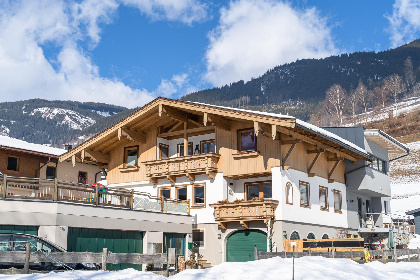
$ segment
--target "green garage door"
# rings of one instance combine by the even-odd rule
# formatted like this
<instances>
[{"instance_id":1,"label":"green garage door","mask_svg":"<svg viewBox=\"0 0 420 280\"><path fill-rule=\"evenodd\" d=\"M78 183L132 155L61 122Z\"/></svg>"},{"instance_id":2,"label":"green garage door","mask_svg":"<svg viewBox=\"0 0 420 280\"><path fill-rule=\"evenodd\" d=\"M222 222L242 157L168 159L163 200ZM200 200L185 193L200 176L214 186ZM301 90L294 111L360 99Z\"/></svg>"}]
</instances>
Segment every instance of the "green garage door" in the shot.
<instances>
[{"instance_id":1,"label":"green garage door","mask_svg":"<svg viewBox=\"0 0 420 280\"><path fill-rule=\"evenodd\" d=\"M228 262L239 262L254 261L254 247L256 246L258 251L267 251L267 236L264 232L257 230L242 230L234 233L228 238L226 248L227 258L226 258Z\"/></svg>"},{"instance_id":2,"label":"green garage door","mask_svg":"<svg viewBox=\"0 0 420 280\"><path fill-rule=\"evenodd\" d=\"M20 233L29 234L37 236L38 234L38 227L36 226L29 226L11 225L0 225L0 233Z\"/></svg>"},{"instance_id":3,"label":"green garage door","mask_svg":"<svg viewBox=\"0 0 420 280\"><path fill-rule=\"evenodd\" d=\"M103 248L105 248L114 253L143 253L143 232L131 231L108 230L100 229L74 228L69 228L68 232L67 249L70 252L102 252ZM141 270L141 265L127 264L107 264L107 270L118 270L128 268L133 268Z\"/></svg>"}]
</instances>

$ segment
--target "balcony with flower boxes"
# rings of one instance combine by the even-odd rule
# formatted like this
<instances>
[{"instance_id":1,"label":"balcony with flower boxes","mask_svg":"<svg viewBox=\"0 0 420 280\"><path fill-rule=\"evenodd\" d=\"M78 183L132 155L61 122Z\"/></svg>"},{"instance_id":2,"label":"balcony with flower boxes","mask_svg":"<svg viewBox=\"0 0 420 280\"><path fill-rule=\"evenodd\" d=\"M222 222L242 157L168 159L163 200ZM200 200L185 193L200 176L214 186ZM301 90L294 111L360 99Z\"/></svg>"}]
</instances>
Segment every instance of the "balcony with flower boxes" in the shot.
<instances>
[{"instance_id":1,"label":"balcony with flower boxes","mask_svg":"<svg viewBox=\"0 0 420 280\"><path fill-rule=\"evenodd\" d=\"M254 221L264 221L266 224L269 220L273 220L275 217L275 209L280 202L276 200L266 199L258 199L254 200L247 201L241 200L237 200L232 202L224 201L220 201L214 204L209 205L214 208L215 221L218 222L220 227L227 230L227 222L240 222L241 225L246 228L249 228L249 222Z\"/></svg>"},{"instance_id":2,"label":"balcony with flower boxes","mask_svg":"<svg viewBox=\"0 0 420 280\"><path fill-rule=\"evenodd\" d=\"M214 179L217 172L217 165L221 154L211 153L207 153L205 154L201 154L179 157L169 158L145 162L144 163L146 167L146 175L152 183L157 184L158 179L166 178L173 183L176 183L176 177L181 176L187 176L191 181L195 181L195 175L206 174L211 178Z\"/></svg>"}]
</instances>

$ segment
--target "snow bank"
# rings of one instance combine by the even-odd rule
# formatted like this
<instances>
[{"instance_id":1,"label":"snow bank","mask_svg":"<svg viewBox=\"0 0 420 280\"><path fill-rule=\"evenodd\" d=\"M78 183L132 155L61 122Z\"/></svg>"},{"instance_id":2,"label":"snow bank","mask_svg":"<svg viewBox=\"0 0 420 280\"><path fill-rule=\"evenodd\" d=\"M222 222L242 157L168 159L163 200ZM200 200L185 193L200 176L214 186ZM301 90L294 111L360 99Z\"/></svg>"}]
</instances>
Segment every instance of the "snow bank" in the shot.
<instances>
[{"instance_id":1,"label":"snow bank","mask_svg":"<svg viewBox=\"0 0 420 280\"><path fill-rule=\"evenodd\" d=\"M341 279L347 280L352 279L368 279L372 280L395 279L420 279L420 267L418 263L412 263L404 262L383 264L379 262L374 262L367 264L359 264L347 259L329 259L321 257L304 257L295 259L295 279L312 279L316 280ZM269 259L242 263L223 263L212 268L203 270L186 270L174 276L168 278L169 280L242 280L248 279L257 280L262 279L266 280L277 279L292 279L292 259L284 259L278 257ZM127 269L122 271L112 272L106 272L100 271L96 272L84 271L30 275L26 276L22 275L7 275L0 277L0 279L26 279L30 280L39 279L91 279L95 280L104 279L110 279L114 280L125 279L154 280L162 280L167 278L155 274L136 271L132 269Z\"/></svg>"}]
</instances>

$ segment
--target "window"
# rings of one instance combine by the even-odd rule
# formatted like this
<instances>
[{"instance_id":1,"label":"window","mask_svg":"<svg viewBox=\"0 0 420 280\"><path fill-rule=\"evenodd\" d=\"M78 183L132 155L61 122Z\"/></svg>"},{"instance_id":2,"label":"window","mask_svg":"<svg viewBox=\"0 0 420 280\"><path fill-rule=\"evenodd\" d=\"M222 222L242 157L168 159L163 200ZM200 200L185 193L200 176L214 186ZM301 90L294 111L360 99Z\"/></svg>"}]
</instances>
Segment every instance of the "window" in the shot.
<instances>
[{"instance_id":1,"label":"window","mask_svg":"<svg viewBox=\"0 0 420 280\"><path fill-rule=\"evenodd\" d=\"M215 153L215 140L207 140L205 141L201 141L201 153Z\"/></svg>"},{"instance_id":2,"label":"window","mask_svg":"<svg viewBox=\"0 0 420 280\"><path fill-rule=\"evenodd\" d=\"M290 240L299 240L300 238L300 236L298 232L296 231L294 231L290 236Z\"/></svg>"},{"instance_id":3,"label":"window","mask_svg":"<svg viewBox=\"0 0 420 280\"><path fill-rule=\"evenodd\" d=\"M319 199L320 209L323 210L328 210L329 207L328 202L328 188L320 186L319 189Z\"/></svg>"},{"instance_id":4,"label":"window","mask_svg":"<svg viewBox=\"0 0 420 280\"><path fill-rule=\"evenodd\" d=\"M200 206L205 207L205 185L203 184L197 184L193 185L193 205L196 206Z\"/></svg>"},{"instance_id":5,"label":"window","mask_svg":"<svg viewBox=\"0 0 420 280\"><path fill-rule=\"evenodd\" d=\"M384 212L387 213L388 213L388 201L384 201Z\"/></svg>"},{"instance_id":6,"label":"window","mask_svg":"<svg viewBox=\"0 0 420 280\"><path fill-rule=\"evenodd\" d=\"M177 187L176 190L176 198L179 200L187 200L187 187Z\"/></svg>"},{"instance_id":7,"label":"window","mask_svg":"<svg viewBox=\"0 0 420 280\"><path fill-rule=\"evenodd\" d=\"M125 147L124 150L124 167L127 168L137 167L138 159L138 146L135 146L131 147Z\"/></svg>"},{"instance_id":8,"label":"window","mask_svg":"<svg viewBox=\"0 0 420 280\"><path fill-rule=\"evenodd\" d=\"M310 207L310 186L308 182L299 181L300 199L300 206L305 207Z\"/></svg>"},{"instance_id":9,"label":"window","mask_svg":"<svg viewBox=\"0 0 420 280\"><path fill-rule=\"evenodd\" d=\"M272 198L272 186L271 182L256 182L254 183L247 183L245 184L246 192L246 200L252 200L255 198L260 198L258 199L265 198Z\"/></svg>"},{"instance_id":10,"label":"window","mask_svg":"<svg viewBox=\"0 0 420 280\"><path fill-rule=\"evenodd\" d=\"M78 178L78 183L81 184L87 184L87 172L79 171Z\"/></svg>"},{"instance_id":11,"label":"window","mask_svg":"<svg viewBox=\"0 0 420 280\"><path fill-rule=\"evenodd\" d=\"M373 157L371 162L370 165L371 168L379 171L385 174L387 173L386 165L386 161L383 160L375 157Z\"/></svg>"},{"instance_id":12,"label":"window","mask_svg":"<svg viewBox=\"0 0 420 280\"><path fill-rule=\"evenodd\" d=\"M46 173L46 179L55 179L56 172L56 168L55 167L47 166Z\"/></svg>"},{"instance_id":13,"label":"window","mask_svg":"<svg viewBox=\"0 0 420 280\"><path fill-rule=\"evenodd\" d=\"M332 191L334 192L334 211L338 213L341 213L342 201L341 191L336 190Z\"/></svg>"},{"instance_id":14,"label":"window","mask_svg":"<svg viewBox=\"0 0 420 280\"><path fill-rule=\"evenodd\" d=\"M329 239L329 238L328 234L323 234L322 239Z\"/></svg>"},{"instance_id":15,"label":"window","mask_svg":"<svg viewBox=\"0 0 420 280\"><path fill-rule=\"evenodd\" d=\"M159 152L160 150L159 158L161 159L165 159L169 157L169 146L165 144L160 143L159 146Z\"/></svg>"},{"instance_id":16,"label":"window","mask_svg":"<svg viewBox=\"0 0 420 280\"><path fill-rule=\"evenodd\" d=\"M19 158L17 157L10 157L9 155L7 165L7 170L16 171L18 171L19 167Z\"/></svg>"},{"instance_id":17,"label":"window","mask_svg":"<svg viewBox=\"0 0 420 280\"><path fill-rule=\"evenodd\" d=\"M246 129L244 130L238 130L238 148L239 152L256 151L257 149L257 137L255 136L254 129Z\"/></svg>"},{"instance_id":18,"label":"window","mask_svg":"<svg viewBox=\"0 0 420 280\"><path fill-rule=\"evenodd\" d=\"M177 147L177 151L178 157L180 157L184 156L184 144L178 144ZM190 142L188 144L188 155L192 155L193 153L193 144L194 143Z\"/></svg>"},{"instance_id":19,"label":"window","mask_svg":"<svg viewBox=\"0 0 420 280\"><path fill-rule=\"evenodd\" d=\"M169 188L160 188L159 192L159 196L164 198L166 199L170 199L171 197L171 189Z\"/></svg>"},{"instance_id":20,"label":"window","mask_svg":"<svg viewBox=\"0 0 420 280\"><path fill-rule=\"evenodd\" d=\"M293 187L291 183L289 182L287 182L286 185L286 203L292 205L293 203Z\"/></svg>"},{"instance_id":21,"label":"window","mask_svg":"<svg viewBox=\"0 0 420 280\"><path fill-rule=\"evenodd\" d=\"M371 213L370 204L370 200L366 200L366 211L367 215L369 213Z\"/></svg>"},{"instance_id":22,"label":"window","mask_svg":"<svg viewBox=\"0 0 420 280\"><path fill-rule=\"evenodd\" d=\"M195 245L195 246L200 247L204 246L204 230L193 230L192 233L192 240Z\"/></svg>"},{"instance_id":23,"label":"window","mask_svg":"<svg viewBox=\"0 0 420 280\"><path fill-rule=\"evenodd\" d=\"M308 233L307 238L308 239L316 239L314 233Z\"/></svg>"}]
</instances>

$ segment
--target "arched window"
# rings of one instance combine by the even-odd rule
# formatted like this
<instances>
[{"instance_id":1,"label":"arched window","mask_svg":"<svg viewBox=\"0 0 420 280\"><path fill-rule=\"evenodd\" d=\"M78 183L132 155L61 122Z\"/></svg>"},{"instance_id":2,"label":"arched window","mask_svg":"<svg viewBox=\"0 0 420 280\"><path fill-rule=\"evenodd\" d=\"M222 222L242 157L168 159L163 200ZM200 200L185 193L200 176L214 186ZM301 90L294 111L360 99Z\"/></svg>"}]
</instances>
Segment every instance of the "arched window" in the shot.
<instances>
[{"instance_id":1,"label":"arched window","mask_svg":"<svg viewBox=\"0 0 420 280\"><path fill-rule=\"evenodd\" d=\"M293 202L293 190L291 182L287 182L286 185L286 204L291 204L292 206Z\"/></svg>"},{"instance_id":2,"label":"arched window","mask_svg":"<svg viewBox=\"0 0 420 280\"><path fill-rule=\"evenodd\" d=\"M329 236L327 234L323 234L322 239L329 239Z\"/></svg>"},{"instance_id":3,"label":"arched window","mask_svg":"<svg viewBox=\"0 0 420 280\"><path fill-rule=\"evenodd\" d=\"M307 239L316 239L314 233L310 233L307 235Z\"/></svg>"},{"instance_id":4,"label":"arched window","mask_svg":"<svg viewBox=\"0 0 420 280\"><path fill-rule=\"evenodd\" d=\"M300 236L298 232L296 231L294 231L290 236L290 240L299 240L300 238Z\"/></svg>"}]
</instances>

